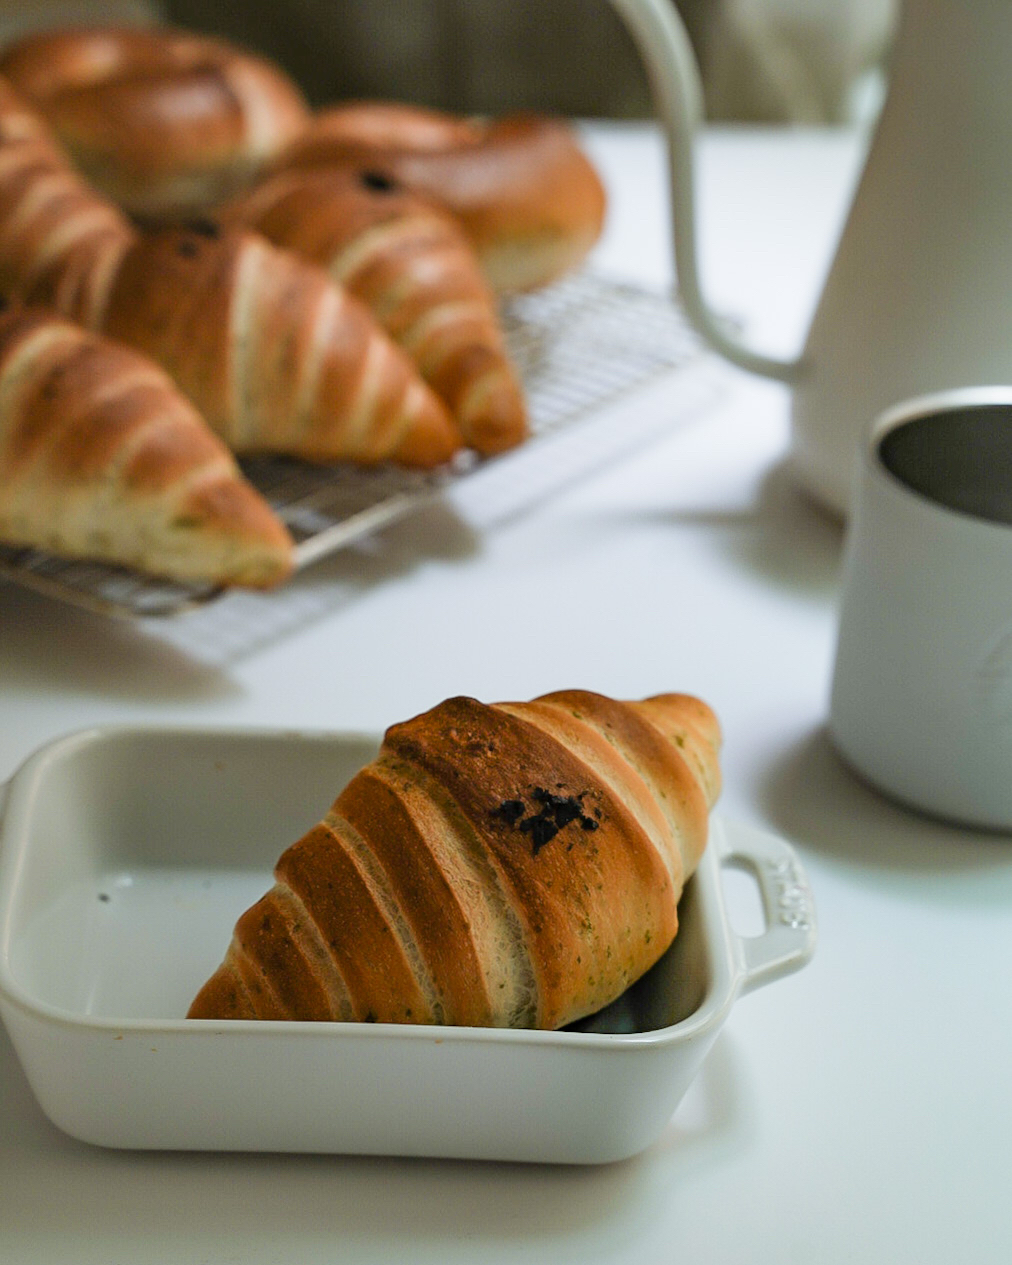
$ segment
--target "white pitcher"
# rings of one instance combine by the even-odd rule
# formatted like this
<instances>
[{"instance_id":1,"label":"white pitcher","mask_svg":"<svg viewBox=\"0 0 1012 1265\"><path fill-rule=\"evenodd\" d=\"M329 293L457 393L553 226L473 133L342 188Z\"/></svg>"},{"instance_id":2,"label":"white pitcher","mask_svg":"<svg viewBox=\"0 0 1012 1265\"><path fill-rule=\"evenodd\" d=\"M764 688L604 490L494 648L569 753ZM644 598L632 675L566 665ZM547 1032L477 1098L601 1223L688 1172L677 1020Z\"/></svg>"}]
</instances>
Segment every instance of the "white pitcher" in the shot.
<instances>
[{"instance_id":1,"label":"white pitcher","mask_svg":"<svg viewBox=\"0 0 1012 1265\"><path fill-rule=\"evenodd\" d=\"M681 298L691 322L718 351L740 366L793 384L792 463L802 484L825 505L843 514L848 513L861 439L874 418L897 401L937 390L1012 382L1012 0L902 0L885 103L842 238L803 351L795 362L757 355L739 342L709 309L699 287L693 215L692 137L702 113L699 76L690 44L672 0L610 0L634 38L648 75L657 113L668 134L676 269Z\"/></svg>"}]
</instances>

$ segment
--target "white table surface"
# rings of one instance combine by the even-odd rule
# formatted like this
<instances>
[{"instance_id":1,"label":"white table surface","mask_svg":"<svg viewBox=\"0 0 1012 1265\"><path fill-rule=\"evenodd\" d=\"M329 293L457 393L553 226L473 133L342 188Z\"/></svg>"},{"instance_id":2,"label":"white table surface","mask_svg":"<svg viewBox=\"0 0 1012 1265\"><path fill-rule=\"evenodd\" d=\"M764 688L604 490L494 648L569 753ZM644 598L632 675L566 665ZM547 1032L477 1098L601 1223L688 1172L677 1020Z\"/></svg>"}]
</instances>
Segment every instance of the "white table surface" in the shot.
<instances>
[{"instance_id":1,"label":"white table surface","mask_svg":"<svg viewBox=\"0 0 1012 1265\"><path fill-rule=\"evenodd\" d=\"M213 621L167 636L107 621L0 582L0 781L40 744L71 729L112 722L379 730L454 693L515 699L574 684L629 698L674 688L699 693L715 706L726 730L724 813L770 827L794 843L809 873L820 918L820 945L809 967L740 1001L692 1089L656 1145L633 1161L592 1169L379 1159L122 1153L99 1150L63 1137L39 1111L5 1035L0 1031L0 1260L6 1265L217 1263L611 1261L981 1263L1012 1261L1012 849L1009 841L936 825L894 808L857 783L832 754L823 733L833 652L842 531L796 491L787 468L788 398L784 389L717 365L720 398L698 419L513 515L496 517L482 495L466 492L387 531L376 545L318 566L284 599L252 599L235 607L235 647L223 652ZM709 130L700 143L703 272L714 303L743 317L749 336L769 350L792 352L800 345L860 163L861 143L849 134ZM594 127L587 140L611 187L611 219L595 263L613 272L659 285L670 274L661 146L649 128ZM665 410L656 391L640 407Z\"/></svg>"}]
</instances>

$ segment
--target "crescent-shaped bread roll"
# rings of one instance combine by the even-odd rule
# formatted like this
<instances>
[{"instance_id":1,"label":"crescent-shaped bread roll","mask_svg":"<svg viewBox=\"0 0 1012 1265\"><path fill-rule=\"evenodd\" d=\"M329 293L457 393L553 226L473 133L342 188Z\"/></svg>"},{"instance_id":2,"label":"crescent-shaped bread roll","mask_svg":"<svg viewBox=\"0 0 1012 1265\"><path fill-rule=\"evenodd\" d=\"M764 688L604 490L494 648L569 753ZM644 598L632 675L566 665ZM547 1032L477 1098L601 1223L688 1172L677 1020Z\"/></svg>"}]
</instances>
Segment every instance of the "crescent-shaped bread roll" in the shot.
<instances>
[{"instance_id":1,"label":"crescent-shaped bread roll","mask_svg":"<svg viewBox=\"0 0 1012 1265\"><path fill-rule=\"evenodd\" d=\"M242 477L232 456L161 369L136 352L83 329L43 309L11 308L0 312L0 539L8 543L34 546L59 555L126 565L146 573L179 581L267 587L287 577L293 565L292 540L264 500Z\"/></svg>"},{"instance_id":2,"label":"crescent-shaped bread roll","mask_svg":"<svg viewBox=\"0 0 1012 1265\"><path fill-rule=\"evenodd\" d=\"M222 210L223 221L251 226L275 243L325 267L333 279L366 304L380 325L407 352L424 378L449 407L466 443L485 456L517 446L527 435L527 413L522 391L506 350L495 301L462 228L447 212L374 172L349 168L283 172L268 178Z\"/></svg>"},{"instance_id":3,"label":"crescent-shaped bread roll","mask_svg":"<svg viewBox=\"0 0 1012 1265\"><path fill-rule=\"evenodd\" d=\"M16 293L91 324L105 281L135 237L134 229L120 210L97 195L76 171L44 120L0 76L0 286L5 294Z\"/></svg>"},{"instance_id":4,"label":"crescent-shaped bread roll","mask_svg":"<svg viewBox=\"0 0 1012 1265\"><path fill-rule=\"evenodd\" d=\"M186 229L140 233L74 171L44 122L0 79L0 283L20 299L50 307L86 327L107 334L142 351L164 367L215 431L238 453L269 451L321 461L347 460L369 464L387 460L428 468L446 462L464 443L445 406L420 377L408 356L383 332L366 307L330 280L322 269L276 248L250 230L224 233L208 222Z\"/></svg>"},{"instance_id":5,"label":"crescent-shaped bread roll","mask_svg":"<svg viewBox=\"0 0 1012 1265\"><path fill-rule=\"evenodd\" d=\"M349 166L378 172L449 210L461 223L476 250L487 279L497 292L523 291L543 286L578 266L599 238L604 222L607 195L595 169L578 144L574 130L565 120L536 114L517 114L491 119L469 119L395 102L348 102L318 111L310 124L282 152L267 170Z\"/></svg>"},{"instance_id":6,"label":"crescent-shaped bread roll","mask_svg":"<svg viewBox=\"0 0 1012 1265\"><path fill-rule=\"evenodd\" d=\"M379 756L351 779L323 820L280 855L273 888L240 917L223 963L199 991L189 1011L190 1018L334 1020L557 1028L608 1005L658 960L677 934L679 898L706 845L709 811L718 794L720 730L711 708L691 695L670 694L624 703L587 691L568 689L524 703L485 705L466 697L454 698L387 732Z\"/></svg>"},{"instance_id":7,"label":"crescent-shaped bread roll","mask_svg":"<svg viewBox=\"0 0 1012 1265\"><path fill-rule=\"evenodd\" d=\"M272 245L258 233L241 230L221 231L213 224L183 228L142 235L119 259L98 309L98 328L146 353L163 366L235 453L275 452L323 462L346 460L368 465L386 461L427 468L445 463L462 445L462 438L443 404L419 376L409 357L388 338L362 303L331 281L322 269Z\"/></svg>"}]
</instances>

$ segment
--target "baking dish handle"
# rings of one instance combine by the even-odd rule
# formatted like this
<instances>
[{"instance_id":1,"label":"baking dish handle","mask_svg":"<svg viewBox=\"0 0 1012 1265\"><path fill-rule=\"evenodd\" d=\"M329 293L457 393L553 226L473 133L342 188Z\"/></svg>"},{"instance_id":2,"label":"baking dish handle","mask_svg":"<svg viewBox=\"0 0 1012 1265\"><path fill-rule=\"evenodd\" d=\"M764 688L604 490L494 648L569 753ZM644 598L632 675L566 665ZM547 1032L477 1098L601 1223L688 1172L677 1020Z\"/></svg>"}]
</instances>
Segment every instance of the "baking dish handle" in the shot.
<instances>
[{"instance_id":1,"label":"baking dish handle","mask_svg":"<svg viewBox=\"0 0 1012 1265\"><path fill-rule=\"evenodd\" d=\"M816 919L813 899L804 870L793 849L779 837L737 823L733 829L722 833L720 844L720 865L740 868L753 876L758 885L765 917L765 930L756 936L737 936L742 966L741 994L746 993L801 968L813 956L816 940Z\"/></svg>"}]
</instances>

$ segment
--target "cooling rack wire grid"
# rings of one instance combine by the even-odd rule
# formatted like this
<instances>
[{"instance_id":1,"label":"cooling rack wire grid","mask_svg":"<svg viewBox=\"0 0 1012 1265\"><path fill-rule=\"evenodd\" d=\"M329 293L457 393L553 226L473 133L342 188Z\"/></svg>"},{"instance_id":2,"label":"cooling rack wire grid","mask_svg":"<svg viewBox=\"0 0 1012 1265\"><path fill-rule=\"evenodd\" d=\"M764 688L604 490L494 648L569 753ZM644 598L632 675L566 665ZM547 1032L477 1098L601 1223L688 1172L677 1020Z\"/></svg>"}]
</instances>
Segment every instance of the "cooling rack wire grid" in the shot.
<instances>
[{"instance_id":1,"label":"cooling rack wire grid","mask_svg":"<svg viewBox=\"0 0 1012 1265\"><path fill-rule=\"evenodd\" d=\"M260 457L242 462L244 471L287 525L296 543L296 578L313 564L352 545L360 547L380 529L458 485L481 478L485 500L521 486L530 498L532 471L545 492L648 437L624 418L620 427L607 421L613 406L663 379L666 391L662 422L665 434L697 416L718 390L714 375L699 372L712 358L672 297L584 271L543 290L511 299L504 307L503 322L509 348L526 389L532 436L519 450L483 461L467 453L449 468L430 474L389 467L366 469L344 465L320 467L284 458ZM225 594L219 588L163 582L112 566L58 558L34 549L0 545L0 576L59 599L106 615L148 620L191 613L207 606L255 606L261 623L268 607L302 620L307 615L292 584L270 595ZM241 613L237 625L248 629L248 613Z\"/></svg>"}]
</instances>

